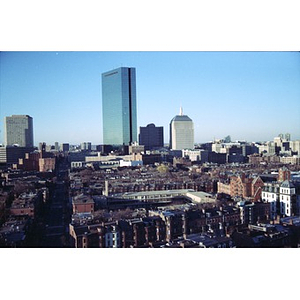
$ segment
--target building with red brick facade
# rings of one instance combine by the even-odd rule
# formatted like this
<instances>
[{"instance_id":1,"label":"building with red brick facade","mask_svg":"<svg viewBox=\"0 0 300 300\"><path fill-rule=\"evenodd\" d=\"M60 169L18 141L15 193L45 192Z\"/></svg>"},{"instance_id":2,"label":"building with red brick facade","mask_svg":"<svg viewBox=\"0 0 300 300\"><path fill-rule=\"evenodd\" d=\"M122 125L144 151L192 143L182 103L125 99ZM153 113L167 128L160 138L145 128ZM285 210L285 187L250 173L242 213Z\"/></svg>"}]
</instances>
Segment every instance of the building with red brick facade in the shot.
<instances>
[{"instance_id":1,"label":"building with red brick facade","mask_svg":"<svg viewBox=\"0 0 300 300\"><path fill-rule=\"evenodd\" d=\"M230 195L231 197L235 197L238 196L244 198L248 198L248 199L252 198L252 200L256 201L260 200L261 196L261 192L264 185L264 184L263 180L259 176L255 178L249 177L245 177L247 176L243 173L240 175L236 176L232 176L231 175L229 184L227 183L218 182L218 193L222 193Z\"/></svg>"},{"instance_id":2,"label":"building with red brick facade","mask_svg":"<svg viewBox=\"0 0 300 300\"><path fill-rule=\"evenodd\" d=\"M74 197L73 196L72 202L73 214L80 213L93 213L94 211L94 201L91 197L82 194Z\"/></svg>"}]
</instances>

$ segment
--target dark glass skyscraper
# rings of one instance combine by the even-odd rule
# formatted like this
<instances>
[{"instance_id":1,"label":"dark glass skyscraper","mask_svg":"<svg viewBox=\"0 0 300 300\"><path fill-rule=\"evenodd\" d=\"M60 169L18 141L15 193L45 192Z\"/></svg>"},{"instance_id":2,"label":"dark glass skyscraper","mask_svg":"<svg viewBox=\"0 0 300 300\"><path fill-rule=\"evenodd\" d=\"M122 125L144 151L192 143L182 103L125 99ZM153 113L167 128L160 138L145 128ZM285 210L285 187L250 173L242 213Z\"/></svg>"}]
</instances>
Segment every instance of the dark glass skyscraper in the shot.
<instances>
[{"instance_id":1,"label":"dark glass skyscraper","mask_svg":"<svg viewBox=\"0 0 300 300\"><path fill-rule=\"evenodd\" d=\"M103 143L106 145L129 145L134 142L137 142L137 121L136 98L136 73L135 68L122 67L102 74L102 101L103 123Z\"/></svg>"},{"instance_id":2,"label":"dark glass skyscraper","mask_svg":"<svg viewBox=\"0 0 300 300\"><path fill-rule=\"evenodd\" d=\"M140 127L139 140L139 144L145 146L145 150L149 150L157 148L162 148L164 145L163 131L163 127L156 127L155 124L151 123L152 124L149 124L145 127Z\"/></svg>"}]
</instances>

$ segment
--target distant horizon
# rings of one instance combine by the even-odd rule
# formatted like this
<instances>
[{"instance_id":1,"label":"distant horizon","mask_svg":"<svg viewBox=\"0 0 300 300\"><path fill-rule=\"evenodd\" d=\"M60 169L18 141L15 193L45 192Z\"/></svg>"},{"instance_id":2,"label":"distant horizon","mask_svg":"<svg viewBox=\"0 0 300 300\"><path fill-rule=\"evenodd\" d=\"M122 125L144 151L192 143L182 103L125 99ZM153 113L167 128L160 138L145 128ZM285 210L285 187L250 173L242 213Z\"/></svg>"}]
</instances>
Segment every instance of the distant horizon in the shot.
<instances>
[{"instance_id":1,"label":"distant horizon","mask_svg":"<svg viewBox=\"0 0 300 300\"><path fill-rule=\"evenodd\" d=\"M44 141L39 141L38 144L34 143L34 147L38 148L40 143L46 143L46 146L55 146L55 144L56 142L60 145L64 144L68 144L71 146L75 146L75 147L79 146L83 143L91 143L92 147L95 146L103 145L103 143L94 143L91 141L86 140L79 143L71 143L67 141L60 142L60 141L55 141L51 143L48 143ZM232 139L230 143L236 143L243 142L251 144L249 143L263 144L269 142L273 142L275 137L279 137L277 136L279 135L275 136L271 139L267 140L260 140L254 141L256 140L250 141L243 139L237 139L239 140ZM200 145L209 143L213 143L222 140L224 140L225 137L221 138L218 138L201 142L195 142L194 145ZM162 147L168 147L169 145L169 143L168 142L164 142L164 146ZM300 140L300 139L295 139L291 138L291 142L292 141ZM5 146L4 143L0 143L0 147ZM223 141L222 143L227 143Z\"/></svg>"},{"instance_id":2,"label":"distant horizon","mask_svg":"<svg viewBox=\"0 0 300 300\"><path fill-rule=\"evenodd\" d=\"M281 133L291 133L291 140L300 140L300 56L299 52L289 52L185 51L125 51L59 52L51 51L31 52L0 52L1 64L1 95L0 109L1 113L0 144L4 144L4 117L12 115L30 115L33 119L35 145L41 142L52 145L56 142L78 145L84 142L90 142L94 145L103 144L102 115L101 74L121 66L136 67L138 129L151 123L164 127L164 143L169 143L169 124L172 118L179 113L179 109L183 106L183 113L193 119L196 143L205 143L230 135L233 140L244 140L248 142L262 142L272 140Z\"/></svg>"}]
</instances>

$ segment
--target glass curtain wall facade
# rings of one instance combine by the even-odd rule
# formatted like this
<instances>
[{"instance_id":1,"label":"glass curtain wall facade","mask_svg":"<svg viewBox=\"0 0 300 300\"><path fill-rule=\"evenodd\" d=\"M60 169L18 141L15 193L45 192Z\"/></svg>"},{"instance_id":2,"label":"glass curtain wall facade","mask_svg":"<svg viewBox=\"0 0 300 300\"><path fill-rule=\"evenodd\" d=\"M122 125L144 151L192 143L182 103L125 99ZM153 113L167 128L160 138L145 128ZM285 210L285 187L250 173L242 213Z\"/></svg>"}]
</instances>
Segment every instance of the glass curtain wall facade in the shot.
<instances>
[{"instance_id":1,"label":"glass curtain wall facade","mask_svg":"<svg viewBox=\"0 0 300 300\"><path fill-rule=\"evenodd\" d=\"M13 116L5 117L5 142L6 146L10 146L16 144L17 144L21 147L32 147L34 146L33 135L33 118L27 115L11 115Z\"/></svg>"},{"instance_id":2,"label":"glass curtain wall facade","mask_svg":"<svg viewBox=\"0 0 300 300\"><path fill-rule=\"evenodd\" d=\"M103 124L103 143L106 145L129 145L132 143L137 142L137 120L136 97L136 73L135 68L122 67L102 74L102 102Z\"/></svg>"}]
</instances>

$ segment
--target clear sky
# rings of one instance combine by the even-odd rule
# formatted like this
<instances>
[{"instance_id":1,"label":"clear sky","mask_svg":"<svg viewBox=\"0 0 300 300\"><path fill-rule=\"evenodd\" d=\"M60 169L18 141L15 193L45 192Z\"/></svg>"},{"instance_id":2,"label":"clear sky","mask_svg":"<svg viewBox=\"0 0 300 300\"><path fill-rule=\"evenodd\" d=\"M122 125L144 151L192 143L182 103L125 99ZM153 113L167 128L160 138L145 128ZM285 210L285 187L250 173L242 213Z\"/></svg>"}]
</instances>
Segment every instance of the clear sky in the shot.
<instances>
[{"instance_id":1,"label":"clear sky","mask_svg":"<svg viewBox=\"0 0 300 300\"><path fill-rule=\"evenodd\" d=\"M254 141L271 140L280 133L291 133L292 139L300 139L300 52L294 52L165 52L161 51L121 52L10 52L1 52L1 104L1 141L4 142L3 121L5 116L16 114L27 114L33 117L34 125L34 140L36 145L43 141L49 144L68 142L72 144L78 144L84 141L90 141L94 144L102 144L102 114L101 73L123 66L136 68L137 78L137 98L138 126L145 126L150 123L164 127L165 143L169 140L169 122L179 111L180 105L187 115L194 121L195 131L195 142L205 142L230 135L233 140L241 140Z\"/></svg>"}]
</instances>

